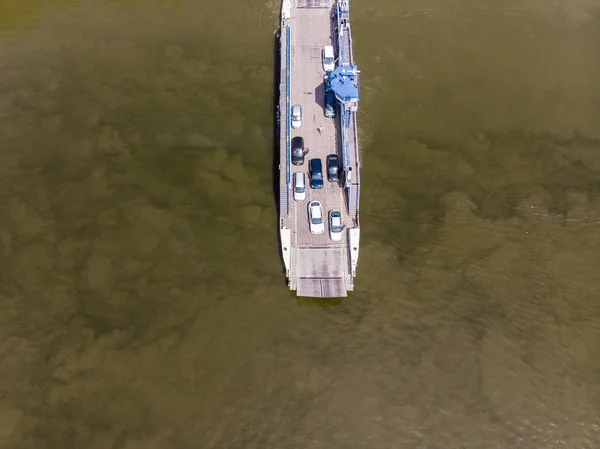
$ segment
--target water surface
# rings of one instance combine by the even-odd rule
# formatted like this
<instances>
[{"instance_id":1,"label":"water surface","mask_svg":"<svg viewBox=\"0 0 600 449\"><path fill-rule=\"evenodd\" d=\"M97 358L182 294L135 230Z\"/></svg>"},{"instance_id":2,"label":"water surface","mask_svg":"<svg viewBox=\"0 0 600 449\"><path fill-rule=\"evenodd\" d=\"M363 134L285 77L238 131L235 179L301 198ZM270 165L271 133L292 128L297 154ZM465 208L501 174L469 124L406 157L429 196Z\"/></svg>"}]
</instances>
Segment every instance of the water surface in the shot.
<instances>
[{"instance_id":1,"label":"water surface","mask_svg":"<svg viewBox=\"0 0 600 449\"><path fill-rule=\"evenodd\" d=\"M272 189L273 113L273 48L279 1L74 1L54 2L5 0L0 17L0 305L0 448L185 448L507 448L594 448L599 446L600 354L600 195L599 11L595 2L507 2L376 0L351 2L356 57L363 72L359 126L363 159L362 242L356 290L346 302L298 300L286 290L278 256L275 202Z\"/></svg>"}]
</instances>

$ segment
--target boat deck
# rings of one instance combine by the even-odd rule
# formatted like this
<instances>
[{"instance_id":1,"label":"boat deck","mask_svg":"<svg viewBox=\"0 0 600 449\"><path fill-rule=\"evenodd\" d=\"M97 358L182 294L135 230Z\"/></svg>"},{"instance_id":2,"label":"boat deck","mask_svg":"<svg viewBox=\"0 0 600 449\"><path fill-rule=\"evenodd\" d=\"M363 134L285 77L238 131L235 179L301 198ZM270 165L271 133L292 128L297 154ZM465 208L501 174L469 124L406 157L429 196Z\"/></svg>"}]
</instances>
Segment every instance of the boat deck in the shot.
<instances>
[{"instance_id":1,"label":"boat deck","mask_svg":"<svg viewBox=\"0 0 600 449\"><path fill-rule=\"evenodd\" d=\"M350 247L351 235L355 248L355 256L358 256L358 209L349 208L347 185L327 180L326 156L336 153L342 161L341 108L336 105L336 118L324 117L325 86L321 52L325 45L337 46L335 0L284 0L281 33L280 172L280 222L282 251L290 289L297 290L298 296L322 297L344 297L353 287L352 251ZM359 167L355 117L353 112L346 136L356 186L358 182ZM322 204L325 223L325 232L321 234L312 234L309 229L308 204L315 199ZM304 165L292 165L288 151L291 139L296 136L303 136L307 152ZM335 209L341 212L345 229L339 242L331 241L329 234L328 212ZM320 189L310 189L309 162L311 158L320 158L323 166L324 187ZM293 172L302 171L306 174L306 199L301 202L294 202L292 188ZM297 104L302 105L302 128L294 129L290 127L289 114L291 106ZM286 12L286 2L290 8Z\"/></svg>"}]
</instances>

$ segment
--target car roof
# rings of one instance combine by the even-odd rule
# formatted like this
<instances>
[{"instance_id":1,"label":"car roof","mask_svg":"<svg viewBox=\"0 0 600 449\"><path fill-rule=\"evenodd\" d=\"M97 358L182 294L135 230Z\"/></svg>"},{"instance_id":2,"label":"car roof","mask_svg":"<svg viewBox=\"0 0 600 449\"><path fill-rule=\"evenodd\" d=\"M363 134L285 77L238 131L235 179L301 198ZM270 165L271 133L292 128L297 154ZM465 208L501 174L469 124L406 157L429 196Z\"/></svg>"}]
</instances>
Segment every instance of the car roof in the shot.
<instances>
[{"instance_id":1,"label":"car roof","mask_svg":"<svg viewBox=\"0 0 600 449\"><path fill-rule=\"evenodd\" d=\"M301 105L300 105L297 104L292 106L292 112L297 112L301 110Z\"/></svg>"},{"instance_id":2,"label":"car roof","mask_svg":"<svg viewBox=\"0 0 600 449\"><path fill-rule=\"evenodd\" d=\"M315 201L311 203L311 209L314 208L317 210L314 213L315 216L320 217L322 216L322 207L320 203L321 202Z\"/></svg>"}]
</instances>

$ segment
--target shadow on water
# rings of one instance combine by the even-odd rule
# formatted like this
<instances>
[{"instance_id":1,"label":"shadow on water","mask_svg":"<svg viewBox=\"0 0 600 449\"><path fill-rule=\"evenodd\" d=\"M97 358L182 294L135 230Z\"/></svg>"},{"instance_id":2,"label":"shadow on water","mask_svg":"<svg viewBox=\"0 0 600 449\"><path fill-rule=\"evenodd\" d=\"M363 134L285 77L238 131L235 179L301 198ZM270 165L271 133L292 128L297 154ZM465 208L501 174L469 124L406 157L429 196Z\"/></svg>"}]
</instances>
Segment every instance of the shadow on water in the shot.
<instances>
[{"instance_id":1,"label":"shadow on water","mask_svg":"<svg viewBox=\"0 0 600 449\"><path fill-rule=\"evenodd\" d=\"M272 187L273 197L278 217L281 214L279 200L279 181L280 177L279 168L279 152L280 126L279 121L280 113L279 109L280 83L280 74L281 70L280 57L280 31L279 29L274 33L273 44L274 71L273 82L273 98L274 122L272 138L273 157L272 162Z\"/></svg>"},{"instance_id":2,"label":"shadow on water","mask_svg":"<svg viewBox=\"0 0 600 449\"><path fill-rule=\"evenodd\" d=\"M274 60L273 67L273 98L274 122L272 138L272 191L276 212L276 229L279 229L279 217L281 213L279 201L279 186L280 174L279 163L280 157L279 153L280 129L279 117L280 117L279 105L280 95L280 75L281 71L280 56L280 28L274 33L273 44L273 56ZM287 287L286 271L282 253L282 245L281 240L277 234L275 235L281 267L282 277L283 282Z\"/></svg>"}]
</instances>

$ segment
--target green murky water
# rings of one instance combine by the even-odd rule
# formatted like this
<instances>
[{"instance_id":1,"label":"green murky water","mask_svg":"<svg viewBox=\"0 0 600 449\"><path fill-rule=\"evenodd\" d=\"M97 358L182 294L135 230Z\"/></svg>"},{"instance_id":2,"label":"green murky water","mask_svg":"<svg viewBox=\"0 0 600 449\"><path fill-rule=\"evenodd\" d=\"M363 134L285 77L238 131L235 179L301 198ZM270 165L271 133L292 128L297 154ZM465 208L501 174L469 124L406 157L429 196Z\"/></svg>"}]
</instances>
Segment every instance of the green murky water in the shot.
<instances>
[{"instance_id":1,"label":"green murky water","mask_svg":"<svg viewBox=\"0 0 600 449\"><path fill-rule=\"evenodd\" d=\"M356 293L342 303L298 300L286 290L278 254L272 174L273 122L273 46L280 2L156 1L5 1L0 7L0 380L0 448L168 449L173 448L528 448L594 448L599 446L600 348L600 182L599 11L595 2L473 2L352 1L352 19L356 56L363 74L360 122L363 159L362 242Z\"/></svg>"}]
</instances>

